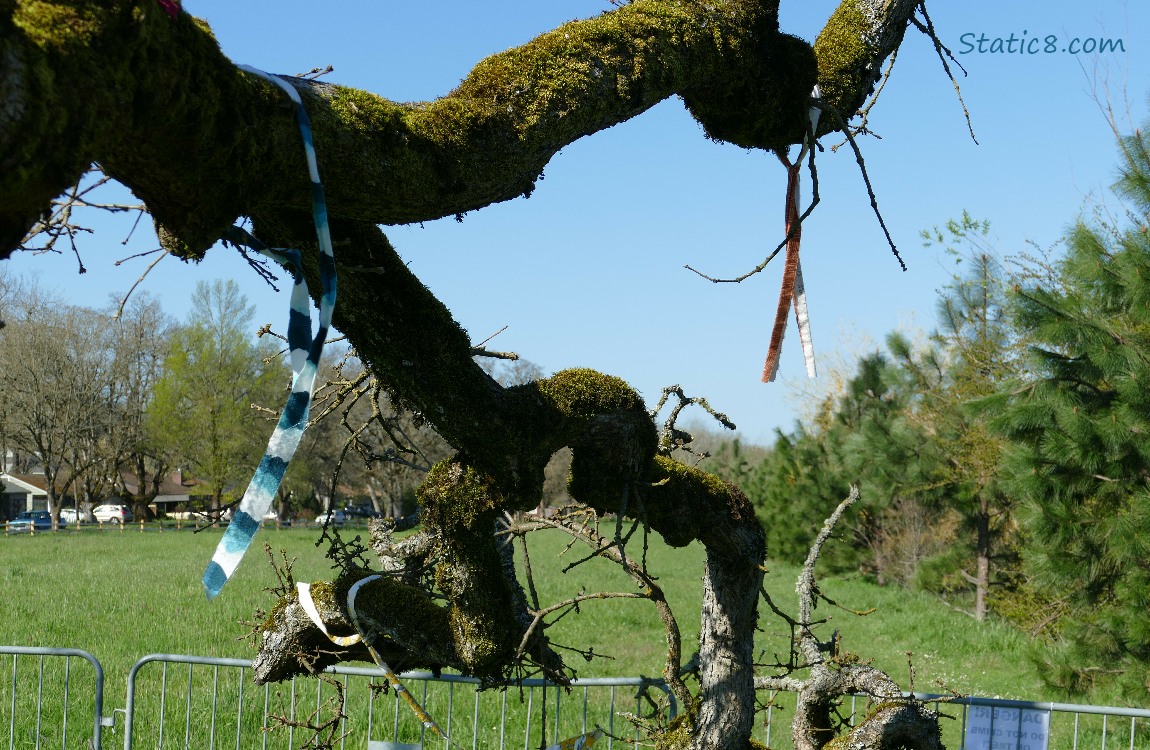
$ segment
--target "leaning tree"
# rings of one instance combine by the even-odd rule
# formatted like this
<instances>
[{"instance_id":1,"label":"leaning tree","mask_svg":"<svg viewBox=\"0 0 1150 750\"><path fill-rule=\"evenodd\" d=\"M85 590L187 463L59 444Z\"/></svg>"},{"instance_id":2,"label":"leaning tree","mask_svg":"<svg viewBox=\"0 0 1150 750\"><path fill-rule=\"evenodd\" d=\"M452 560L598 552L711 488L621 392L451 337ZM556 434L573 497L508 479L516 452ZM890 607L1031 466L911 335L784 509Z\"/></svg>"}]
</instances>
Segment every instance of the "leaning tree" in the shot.
<instances>
[{"instance_id":1,"label":"leaning tree","mask_svg":"<svg viewBox=\"0 0 1150 750\"><path fill-rule=\"evenodd\" d=\"M339 300L333 320L392 401L417 411L454 448L455 454L430 468L419 492L421 532L392 544L382 529L375 540L386 574L358 591L359 616L386 657L403 664L455 668L499 683L524 659L560 680L565 673L560 655L550 648L492 530L505 514L537 507L548 459L565 446L572 451L569 492L589 513L636 520L675 547L699 540L707 551L696 691L688 725L665 735L665 746L747 748L756 706L752 652L766 551L763 528L741 490L671 456L675 432L663 437L636 391L612 376L581 368L504 388L475 363L472 343L444 307L409 270L379 227L448 217L530 193L549 159L567 144L631 118L669 97L678 95L711 139L781 153L807 139L812 104L823 110L818 134L841 129L862 109L909 24L929 29L922 0L842 0L813 45L779 30L778 0L621 0L613 11L564 26L479 63L456 89L434 102L397 103L371 93L315 80L290 79L311 119L338 260ZM300 248L310 289L319 290L319 252L310 212L312 195L290 103L278 86L224 58L206 24L182 12L173 0L0 0L0 258L8 257L92 163L131 189L153 216L162 247L185 259L201 260L241 217L251 218L253 233L269 246ZM333 648L288 590L263 625L260 678L274 680L333 659L366 658L362 645ZM344 575L332 585L311 587L320 617L334 629L347 626L346 593L364 573L349 555ZM832 693L865 684L832 678L819 642L803 636L805 660L824 666L826 689L805 681L810 721L826 723ZM875 711L868 732L851 734L853 746L937 743L883 730L891 712ZM641 579L646 574L613 538L570 523L572 530ZM818 749L834 738L828 727L807 723L804 746ZM663 675L684 692L676 642Z\"/></svg>"}]
</instances>

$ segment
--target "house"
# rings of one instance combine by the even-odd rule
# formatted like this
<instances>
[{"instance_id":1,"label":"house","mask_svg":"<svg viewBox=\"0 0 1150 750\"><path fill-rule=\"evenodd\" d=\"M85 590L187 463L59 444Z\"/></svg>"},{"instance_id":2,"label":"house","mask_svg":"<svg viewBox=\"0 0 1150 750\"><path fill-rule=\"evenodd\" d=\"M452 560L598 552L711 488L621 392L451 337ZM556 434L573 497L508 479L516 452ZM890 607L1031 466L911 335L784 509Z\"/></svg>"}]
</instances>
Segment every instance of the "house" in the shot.
<instances>
[{"instance_id":1,"label":"house","mask_svg":"<svg viewBox=\"0 0 1150 750\"><path fill-rule=\"evenodd\" d=\"M149 503L149 509L158 514L167 514L179 508L188 508L193 502L202 504L203 492L198 490L204 483L186 478L182 469L176 469L163 479L159 487L157 496ZM134 495L139 495L135 474L123 473L121 477L121 482L125 492Z\"/></svg>"},{"instance_id":2,"label":"house","mask_svg":"<svg viewBox=\"0 0 1150 750\"><path fill-rule=\"evenodd\" d=\"M14 518L21 512L29 510L42 510L47 508L47 492L43 475L12 475L5 473L0 473L0 521L5 521Z\"/></svg>"},{"instance_id":3,"label":"house","mask_svg":"<svg viewBox=\"0 0 1150 750\"><path fill-rule=\"evenodd\" d=\"M0 522L12 519L25 510L47 510L47 494L44 474L10 474L0 471ZM176 470L164 478L159 487L159 494L148 504L153 512L165 513L194 504L203 505L202 492L196 490L204 483L184 478L183 470ZM125 472L120 475L120 487L124 493L130 496L139 494L135 474ZM86 511L94 504L105 501L114 502L129 502L121 497L102 497L90 503L81 503ZM72 507L77 504L69 497L59 497L61 507Z\"/></svg>"}]
</instances>

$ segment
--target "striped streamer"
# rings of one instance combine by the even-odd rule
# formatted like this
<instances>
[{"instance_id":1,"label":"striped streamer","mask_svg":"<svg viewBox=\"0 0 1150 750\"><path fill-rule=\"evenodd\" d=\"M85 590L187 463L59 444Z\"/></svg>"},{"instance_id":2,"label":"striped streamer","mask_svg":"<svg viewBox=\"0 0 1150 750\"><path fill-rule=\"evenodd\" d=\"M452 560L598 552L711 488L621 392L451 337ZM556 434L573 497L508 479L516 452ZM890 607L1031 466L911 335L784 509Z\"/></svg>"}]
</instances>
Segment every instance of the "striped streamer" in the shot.
<instances>
[{"instance_id":1,"label":"striped streamer","mask_svg":"<svg viewBox=\"0 0 1150 750\"><path fill-rule=\"evenodd\" d=\"M319 247L319 266L322 288L319 310L319 325L314 339L311 334L311 304L302 270L299 251L269 248L245 230L234 227L226 233L226 240L245 246L277 261L292 275L294 282L288 328L288 340L293 376L292 390L263 456L203 576L203 582L209 600L217 595L234 571L248 548L264 516L271 507L287 467L297 448L307 423L313 389L324 342L327 336L336 296L336 272L323 189L320 182L309 120L297 90L284 80L247 66L239 66L244 70L273 82L286 92L293 101L306 156L311 184L313 212Z\"/></svg>"}]
</instances>

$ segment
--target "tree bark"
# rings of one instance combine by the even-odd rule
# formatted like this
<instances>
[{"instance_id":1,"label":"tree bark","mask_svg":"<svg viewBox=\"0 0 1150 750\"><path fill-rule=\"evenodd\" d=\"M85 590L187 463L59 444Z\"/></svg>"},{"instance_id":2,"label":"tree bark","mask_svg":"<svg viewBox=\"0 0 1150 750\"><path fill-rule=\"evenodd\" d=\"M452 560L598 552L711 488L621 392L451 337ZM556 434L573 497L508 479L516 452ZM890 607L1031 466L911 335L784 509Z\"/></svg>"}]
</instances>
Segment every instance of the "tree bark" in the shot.
<instances>
[{"instance_id":1,"label":"tree bark","mask_svg":"<svg viewBox=\"0 0 1150 750\"><path fill-rule=\"evenodd\" d=\"M777 2L639 0L593 19L572 22L527 44L483 60L455 91L430 103L399 104L360 90L295 79L310 115L331 214L383 224L412 223L465 212L531 192L547 161L564 145L637 115L669 96L680 95L711 137L749 148L780 148L803 139L811 87L817 82L845 118L854 113L874 85L882 60L898 46L915 1L844 0L813 47L778 30ZM237 69L219 50L209 31L185 13L171 19L153 0L0 0L0 103L0 259L8 255L56 195L67 189L93 160L141 197L162 228L161 241L187 256L200 257L239 216L274 207L306 208L310 197L298 136L282 92L268 81Z\"/></svg>"},{"instance_id":2,"label":"tree bark","mask_svg":"<svg viewBox=\"0 0 1150 750\"><path fill-rule=\"evenodd\" d=\"M376 224L411 223L461 213L530 193L549 158L565 145L641 113L668 96L679 95L710 137L749 148L778 149L803 140L814 83L846 119L859 108L876 81L882 61L897 47L918 0L844 0L813 47L778 30L777 3L768 1L639 0L592 19L570 23L523 46L482 60L458 88L432 103L399 104L365 92L315 81L293 80L309 113L339 261L339 299L333 322L398 403L411 406L460 452L434 469L421 492L424 521L442 555L436 581L452 601L446 610L420 598L415 587L374 582L359 597L371 629L391 635L388 658L400 665L452 666L493 678L508 667L508 641L516 643L515 583L489 542L492 519L505 510L528 510L539 504L547 459L565 445L572 449L571 496L599 511L641 519L674 547L699 539L707 550L701 646L700 705L689 747L741 750L747 746L755 708L751 653L765 550L764 532L743 493L707 474L657 454L656 430L639 396L621 380L588 370L569 370L535 382L503 389L474 363L467 335L400 259ZM0 0L0 258L7 257L48 205L94 160L147 203L165 246L185 258L199 258L239 216L251 216L264 243L302 249L311 290L319 289L308 180L294 120L282 90L224 59L206 27L184 13L172 19L152 0ZM335 653L288 595L266 624L257 668L262 679L279 679L299 669L300 652L322 659L363 658L363 652ZM346 619L339 597L342 579L321 611L325 621ZM411 608L372 607L373 600L406 596Z\"/></svg>"}]
</instances>

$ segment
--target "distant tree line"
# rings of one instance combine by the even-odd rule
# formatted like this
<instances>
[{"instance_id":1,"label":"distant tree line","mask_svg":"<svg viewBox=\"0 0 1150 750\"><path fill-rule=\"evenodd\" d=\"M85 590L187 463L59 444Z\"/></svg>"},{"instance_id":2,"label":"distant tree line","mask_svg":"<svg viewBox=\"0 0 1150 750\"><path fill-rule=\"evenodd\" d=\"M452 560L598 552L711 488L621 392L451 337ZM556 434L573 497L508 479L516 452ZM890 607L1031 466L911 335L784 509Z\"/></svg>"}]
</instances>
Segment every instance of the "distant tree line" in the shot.
<instances>
[{"instance_id":1,"label":"distant tree line","mask_svg":"<svg viewBox=\"0 0 1150 750\"><path fill-rule=\"evenodd\" d=\"M989 224L965 215L923 235L928 244L943 244L959 269L938 297L938 328L918 341L900 332L888 335L885 348L864 355L836 393L818 403L814 420L778 434L765 451L730 442L713 448L707 466L744 487L767 526L770 557L800 564L815 530L852 484L860 486L864 502L839 527L847 543L828 548L821 564L833 571L859 570L880 582L933 592L980 620L993 615L1009 621L1036 637L1036 657L1048 682L1072 694L1104 689L1144 700L1150 693L1150 385L1150 178L1145 132L1121 139L1120 179L1115 188L1127 209L1117 218L1080 219L1065 239L1065 252L1053 261L1034 253L999 259L990 242Z\"/></svg>"},{"instance_id":2,"label":"distant tree line","mask_svg":"<svg viewBox=\"0 0 1150 750\"><path fill-rule=\"evenodd\" d=\"M79 505L117 497L134 505L137 517L144 517L168 476L178 469L192 483L193 509L220 510L240 497L260 457L290 386L291 372L283 361L284 341L268 327L255 331L253 308L234 281L199 284L193 292L191 312L182 324L172 319L153 296L138 294L126 305L97 310L71 305L36 281L0 272L0 394L0 454L9 455L9 473L43 472L52 517L57 518L65 497ZM414 511L415 489L427 468L450 452L448 446L415 414L393 405L385 385L369 377L353 353L336 343L329 347L311 425L280 489L277 511L280 517L354 504L391 517ZM518 360L490 368L494 378L514 382L540 376L537 366ZM549 499L557 503L564 491L561 461L551 471Z\"/></svg>"}]
</instances>

